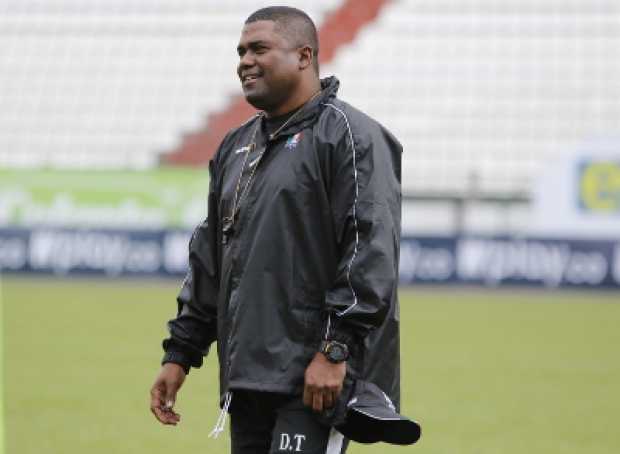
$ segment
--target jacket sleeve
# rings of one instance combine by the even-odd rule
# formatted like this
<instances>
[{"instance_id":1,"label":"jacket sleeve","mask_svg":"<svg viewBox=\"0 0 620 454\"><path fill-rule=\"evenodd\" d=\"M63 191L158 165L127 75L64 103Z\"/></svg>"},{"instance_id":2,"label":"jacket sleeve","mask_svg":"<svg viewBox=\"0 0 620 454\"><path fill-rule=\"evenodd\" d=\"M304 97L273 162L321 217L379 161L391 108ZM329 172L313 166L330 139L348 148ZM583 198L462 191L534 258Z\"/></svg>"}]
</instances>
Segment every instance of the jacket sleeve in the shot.
<instances>
[{"instance_id":1,"label":"jacket sleeve","mask_svg":"<svg viewBox=\"0 0 620 454\"><path fill-rule=\"evenodd\" d=\"M189 373L190 366L197 368L202 365L203 357L207 355L211 343L217 339L217 298L219 282L218 255L218 220L216 176L214 170L215 164L212 160L209 165L210 175L208 203L208 217L195 230L189 243L189 268L177 298L178 311L176 317L168 322L169 337L162 342L165 353L162 363L171 362L179 364Z\"/></svg>"},{"instance_id":2,"label":"jacket sleeve","mask_svg":"<svg viewBox=\"0 0 620 454\"><path fill-rule=\"evenodd\" d=\"M330 202L339 258L337 265L335 281L326 294L326 304L327 314L324 339L346 342L353 354L369 332L382 324L395 301L398 281L398 269L400 234L401 193L400 180L402 147L392 135L376 123L352 125L344 111L336 109L343 120L340 139L335 142L331 162Z\"/></svg>"}]
</instances>

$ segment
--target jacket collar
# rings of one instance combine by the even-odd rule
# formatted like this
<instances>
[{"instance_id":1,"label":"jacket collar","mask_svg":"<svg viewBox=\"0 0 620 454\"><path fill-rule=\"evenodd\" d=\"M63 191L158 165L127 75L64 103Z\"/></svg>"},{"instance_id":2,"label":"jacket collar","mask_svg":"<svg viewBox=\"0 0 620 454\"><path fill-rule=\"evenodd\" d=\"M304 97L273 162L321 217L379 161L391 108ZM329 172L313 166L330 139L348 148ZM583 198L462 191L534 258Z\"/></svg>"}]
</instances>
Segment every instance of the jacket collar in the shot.
<instances>
[{"instance_id":1,"label":"jacket collar","mask_svg":"<svg viewBox=\"0 0 620 454\"><path fill-rule=\"evenodd\" d=\"M278 133L274 140L276 140L280 137L288 136L298 132L315 122L323 108L325 103L333 101L336 97L340 82L334 75L321 80L321 94L307 104L300 108L304 110L294 120Z\"/></svg>"}]
</instances>

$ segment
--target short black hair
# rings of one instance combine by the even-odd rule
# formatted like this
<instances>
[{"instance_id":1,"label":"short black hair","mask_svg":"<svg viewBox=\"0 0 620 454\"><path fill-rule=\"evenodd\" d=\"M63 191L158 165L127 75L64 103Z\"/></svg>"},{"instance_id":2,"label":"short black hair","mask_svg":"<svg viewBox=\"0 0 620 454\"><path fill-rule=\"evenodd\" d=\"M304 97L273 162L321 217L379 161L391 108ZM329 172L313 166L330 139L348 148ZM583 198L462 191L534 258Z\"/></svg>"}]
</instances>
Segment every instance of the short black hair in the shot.
<instances>
[{"instance_id":1,"label":"short black hair","mask_svg":"<svg viewBox=\"0 0 620 454\"><path fill-rule=\"evenodd\" d=\"M253 13L246 19L245 24L247 24L258 21L272 21L276 23L276 28L296 46L308 46L312 48L313 52L313 65L317 75L319 72L319 65L318 61L319 45L317 29L311 18L303 11L296 8L285 6L272 6L259 9Z\"/></svg>"}]
</instances>

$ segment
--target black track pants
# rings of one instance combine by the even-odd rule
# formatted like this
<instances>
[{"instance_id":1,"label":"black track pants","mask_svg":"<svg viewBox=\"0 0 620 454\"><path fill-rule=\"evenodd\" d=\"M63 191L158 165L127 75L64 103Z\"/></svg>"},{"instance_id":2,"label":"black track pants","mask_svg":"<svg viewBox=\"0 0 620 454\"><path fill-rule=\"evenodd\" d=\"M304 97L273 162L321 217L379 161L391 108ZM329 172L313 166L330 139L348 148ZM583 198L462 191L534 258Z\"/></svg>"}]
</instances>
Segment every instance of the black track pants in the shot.
<instances>
[{"instance_id":1,"label":"black track pants","mask_svg":"<svg viewBox=\"0 0 620 454\"><path fill-rule=\"evenodd\" d=\"M344 454L349 441L337 431L318 422L311 409L304 406L300 396L294 396L254 391L236 390L233 394L230 410L231 426L231 454L274 454L293 453L316 454Z\"/></svg>"}]
</instances>

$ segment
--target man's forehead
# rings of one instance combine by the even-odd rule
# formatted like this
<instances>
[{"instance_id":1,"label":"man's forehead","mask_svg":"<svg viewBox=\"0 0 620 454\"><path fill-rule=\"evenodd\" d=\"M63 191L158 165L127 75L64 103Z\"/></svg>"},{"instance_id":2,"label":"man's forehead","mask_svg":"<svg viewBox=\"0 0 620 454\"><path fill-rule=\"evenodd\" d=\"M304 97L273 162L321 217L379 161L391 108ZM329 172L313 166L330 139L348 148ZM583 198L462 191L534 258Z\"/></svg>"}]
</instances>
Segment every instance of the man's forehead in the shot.
<instances>
[{"instance_id":1,"label":"man's forehead","mask_svg":"<svg viewBox=\"0 0 620 454\"><path fill-rule=\"evenodd\" d=\"M258 41L273 41L281 39L280 35L277 31L277 25L275 21L262 20L253 22L244 25L241 32L240 45L246 43Z\"/></svg>"}]
</instances>

